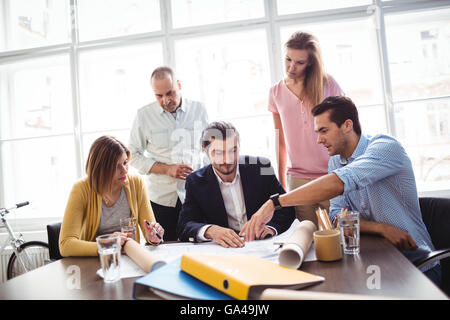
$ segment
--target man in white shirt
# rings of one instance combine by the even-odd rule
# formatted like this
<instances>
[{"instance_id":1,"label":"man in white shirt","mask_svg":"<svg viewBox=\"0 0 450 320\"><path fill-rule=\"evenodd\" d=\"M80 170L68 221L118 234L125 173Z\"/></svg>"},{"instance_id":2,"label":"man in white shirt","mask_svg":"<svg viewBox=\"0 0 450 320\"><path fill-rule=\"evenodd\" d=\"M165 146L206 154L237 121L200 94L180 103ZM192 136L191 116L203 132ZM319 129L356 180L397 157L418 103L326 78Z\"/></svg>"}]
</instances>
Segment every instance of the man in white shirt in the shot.
<instances>
[{"instance_id":1,"label":"man in white shirt","mask_svg":"<svg viewBox=\"0 0 450 320\"><path fill-rule=\"evenodd\" d=\"M187 178L186 185L186 198L181 211L177 231L180 240L195 242L212 240L224 247L244 247L244 241L237 235L244 225L267 197L273 194L280 194L285 193L276 177L268 159L260 157L239 156L239 135L237 131L231 124L224 122L212 122L202 133L202 149L207 154L211 164L196 171ZM269 222L262 232L258 236L258 240L286 231L292 223L295 217L295 211L293 207L283 209L279 216Z\"/></svg>"},{"instance_id":2,"label":"man in white shirt","mask_svg":"<svg viewBox=\"0 0 450 320\"><path fill-rule=\"evenodd\" d=\"M138 169L139 173L145 175L148 193L156 219L163 227L165 231L164 240L177 240L176 229L179 214L185 195L185 190L184 186L186 177L196 168L200 168L203 164L200 151L197 145L203 129L208 124L208 117L204 105L200 102L189 100L181 96L181 86L180 81L176 79L173 70L167 67L159 67L152 72L151 79L151 84L157 101L143 107L138 110L130 133L129 148L132 154L131 165Z\"/></svg>"}]
</instances>

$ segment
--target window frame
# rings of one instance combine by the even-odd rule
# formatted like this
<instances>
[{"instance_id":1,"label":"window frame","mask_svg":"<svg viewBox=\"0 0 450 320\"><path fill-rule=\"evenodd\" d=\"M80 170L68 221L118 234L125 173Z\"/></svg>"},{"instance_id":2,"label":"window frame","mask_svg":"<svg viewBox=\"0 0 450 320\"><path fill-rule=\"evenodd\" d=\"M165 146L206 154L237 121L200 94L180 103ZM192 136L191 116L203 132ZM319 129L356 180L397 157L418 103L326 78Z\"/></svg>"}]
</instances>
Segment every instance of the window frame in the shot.
<instances>
[{"instance_id":1,"label":"window frame","mask_svg":"<svg viewBox=\"0 0 450 320\"><path fill-rule=\"evenodd\" d=\"M84 174L83 135L91 132L82 132L80 104L79 53L85 50L126 46L145 43L160 42L162 46L164 63L176 67L175 54L175 40L180 38L205 36L218 33L227 33L244 30L259 29L265 29L267 37L267 42L271 82L274 83L283 77L282 58L282 45L280 39L280 29L285 26L298 24L299 20L305 23L325 21L334 21L373 16L377 19L377 30L378 52L380 64L383 99L386 117L386 126L389 134L396 136L394 113L394 105L390 76L384 17L390 14L403 13L436 9L450 9L450 3L437 0L395 0L389 1L373 0L371 5L359 6L313 12L278 15L276 0L264 0L265 15L260 18L181 28L173 28L171 6L173 1L160 0L161 30L151 32L80 42L78 34L77 0L70 0L70 15L71 41L63 44L0 52L0 65L37 57L57 55L63 53L70 54L70 69L72 100L74 146L76 158L76 174L80 179ZM4 178L2 162L4 162L0 155L0 182ZM41 221L43 227L50 219L43 216L36 220ZM5 24L3 28L7 42L9 36L6 29L6 20L2 19ZM4 204L4 193L0 190L0 204ZM23 220L23 225L16 229L25 231L27 222ZM4 142L8 142L12 139L0 139L0 151ZM439 194L450 194L450 190L438 190ZM3 17L8 6L2 1ZM16 140L36 139L36 137L24 137ZM124 128L112 128L111 130L122 130ZM236 119L241 117L237 116L229 119ZM361 108L371 106L360 105Z\"/></svg>"}]
</instances>

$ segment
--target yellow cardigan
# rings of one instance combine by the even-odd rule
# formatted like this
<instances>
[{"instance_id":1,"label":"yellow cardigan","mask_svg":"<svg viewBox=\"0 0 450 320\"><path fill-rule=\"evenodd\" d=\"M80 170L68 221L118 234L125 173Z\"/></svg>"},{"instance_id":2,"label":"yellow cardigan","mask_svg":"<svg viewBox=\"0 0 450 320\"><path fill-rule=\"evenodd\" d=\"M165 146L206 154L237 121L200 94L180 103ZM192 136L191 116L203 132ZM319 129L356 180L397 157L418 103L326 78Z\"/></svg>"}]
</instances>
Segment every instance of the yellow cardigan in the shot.
<instances>
[{"instance_id":1,"label":"yellow cardigan","mask_svg":"<svg viewBox=\"0 0 450 320\"><path fill-rule=\"evenodd\" d=\"M98 256L97 245L94 238L100 222L101 214L102 196L94 192L89 183L87 177L75 183L72 189L66 208L62 224L59 241L59 247L62 256ZM136 217L140 228L145 231L144 220L151 222L156 221L147 194L145 184L139 176L129 175L124 188L130 208L131 213L131 217ZM136 229L136 236L138 243L140 238L139 228ZM148 240L144 231L144 237Z\"/></svg>"}]
</instances>

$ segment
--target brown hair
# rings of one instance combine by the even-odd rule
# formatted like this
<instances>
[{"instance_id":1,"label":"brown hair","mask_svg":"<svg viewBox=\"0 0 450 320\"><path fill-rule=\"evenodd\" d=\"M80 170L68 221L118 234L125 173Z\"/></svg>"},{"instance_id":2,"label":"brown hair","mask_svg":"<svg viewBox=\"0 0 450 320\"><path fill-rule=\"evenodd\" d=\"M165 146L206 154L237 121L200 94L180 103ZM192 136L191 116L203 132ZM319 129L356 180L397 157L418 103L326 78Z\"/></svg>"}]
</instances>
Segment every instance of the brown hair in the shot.
<instances>
[{"instance_id":1,"label":"brown hair","mask_svg":"<svg viewBox=\"0 0 450 320\"><path fill-rule=\"evenodd\" d=\"M323 85L327 80L327 76L324 71L319 43L316 37L311 34L304 32L294 32L284 46L289 49L306 50L308 53L308 65L305 70L304 88L306 97L313 106L319 104L323 99Z\"/></svg>"},{"instance_id":2,"label":"brown hair","mask_svg":"<svg viewBox=\"0 0 450 320\"><path fill-rule=\"evenodd\" d=\"M361 136L361 126L359 120L358 112L356 106L350 98L343 96L329 96L322 102L314 107L311 112L312 112L313 116L317 116L327 111L330 111L329 116L330 121L335 123L340 128L344 122L348 119L352 120L353 125L353 129L357 135Z\"/></svg>"},{"instance_id":3,"label":"brown hair","mask_svg":"<svg viewBox=\"0 0 450 320\"><path fill-rule=\"evenodd\" d=\"M110 136L102 136L95 140L90 149L86 164L86 171L89 183L95 192L101 195L111 190L112 184L112 180L114 176L117 164L117 163L124 152L130 160L131 153L128 148L121 142L114 137Z\"/></svg>"},{"instance_id":4,"label":"brown hair","mask_svg":"<svg viewBox=\"0 0 450 320\"><path fill-rule=\"evenodd\" d=\"M212 141L216 139L221 140L225 140L233 135L237 137L239 143L239 133L235 127L231 123L223 121L211 122L203 131L201 139L201 144L203 148L208 148Z\"/></svg>"}]
</instances>

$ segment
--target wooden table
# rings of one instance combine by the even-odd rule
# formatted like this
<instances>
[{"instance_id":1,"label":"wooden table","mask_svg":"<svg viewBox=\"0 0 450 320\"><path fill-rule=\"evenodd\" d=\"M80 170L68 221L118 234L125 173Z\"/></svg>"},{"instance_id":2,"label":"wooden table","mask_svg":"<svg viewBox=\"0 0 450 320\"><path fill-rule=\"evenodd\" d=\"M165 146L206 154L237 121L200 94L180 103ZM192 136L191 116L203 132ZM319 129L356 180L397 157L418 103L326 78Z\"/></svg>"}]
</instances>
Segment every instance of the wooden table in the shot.
<instances>
[{"instance_id":1,"label":"wooden table","mask_svg":"<svg viewBox=\"0 0 450 320\"><path fill-rule=\"evenodd\" d=\"M361 251L359 255L345 255L342 260L335 262L306 262L301 266L301 270L323 276L326 280L322 283L307 288L308 290L359 294L410 299L447 299L447 296L401 254L396 248L383 238L366 235L361 235ZM21 299L48 299L127 300L132 299L132 289L135 278L127 278L111 284L105 284L101 278L96 275L96 271L101 267L97 257L87 257L85 258L65 258L10 280L0 285L0 300ZM77 269L80 271L80 282L74 281ZM379 283L375 279L379 275Z\"/></svg>"}]
</instances>

